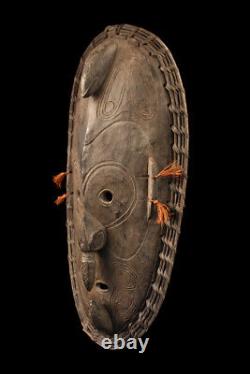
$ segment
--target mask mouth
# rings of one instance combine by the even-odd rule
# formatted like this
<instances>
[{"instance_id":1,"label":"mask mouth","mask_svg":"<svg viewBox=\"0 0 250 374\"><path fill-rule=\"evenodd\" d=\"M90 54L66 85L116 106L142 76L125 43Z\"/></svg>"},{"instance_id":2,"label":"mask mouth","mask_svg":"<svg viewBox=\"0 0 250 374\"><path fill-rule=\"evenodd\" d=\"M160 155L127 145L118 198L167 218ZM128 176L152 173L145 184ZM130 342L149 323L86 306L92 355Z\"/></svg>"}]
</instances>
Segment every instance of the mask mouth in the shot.
<instances>
[{"instance_id":1,"label":"mask mouth","mask_svg":"<svg viewBox=\"0 0 250 374\"><path fill-rule=\"evenodd\" d=\"M97 281L95 285L96 289L101 292L108 292L109 290L109 288L107 284L101 281Z\"/></svg>"}]
</instances>

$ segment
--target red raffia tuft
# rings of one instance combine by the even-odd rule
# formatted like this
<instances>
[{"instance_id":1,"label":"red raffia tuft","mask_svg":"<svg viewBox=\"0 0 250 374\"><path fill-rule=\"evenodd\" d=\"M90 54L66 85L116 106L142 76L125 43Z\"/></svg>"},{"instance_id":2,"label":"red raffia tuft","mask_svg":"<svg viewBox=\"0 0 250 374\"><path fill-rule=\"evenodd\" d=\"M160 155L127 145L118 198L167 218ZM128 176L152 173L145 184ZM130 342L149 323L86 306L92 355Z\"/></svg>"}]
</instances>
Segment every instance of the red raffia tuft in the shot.
<instances>
[{"instance_id":1,"label":"red raffia tuft","mask_svg":"<svg viewBox=\"0 0 250 374\"><path fill-rule=\"evenodd\" d=\"M62 183L66 175L70 173L68 172L62 172L54 176L53 177L52 179L55 185L59 188L61 188Z\"/></svg>"},{"instance_id":2,"label":"red raffia tuft","mask_svg":"<svg viewBox=\"0 0 250 374\"><path fill-rule=\"evenodd\" d=\"M68 195L69 194L65 193L62 195L58 196L56 200L54 202L57 206L63 203L66 199Z\"/></svg>"},{"instance_id":3,"label":"red raffia tuft","mask_svg":"<svg viewBox=\"0 0 250 374\"><path fill-rule=\"evenodd\" d=\"M182 168L174 162L167 166L157 174L154 178L162 177L166 177L170 176L177 177L181 176L183 173Z\"/></svg>"},{"instance_id":4,"label":"red raffia tuft","mask_svg":"<svg viewBox=\"0 0 250 374\"><path fill-rule=\"evenodd\" d=\"M162 228L164 224L166 225L168 220L170 219L171 213L170 208L165 204L164 204L157 200L150 200L155 206L156 204L157 212L157 220L156 222L161 225Z\"/></svg>"}]
</instances>

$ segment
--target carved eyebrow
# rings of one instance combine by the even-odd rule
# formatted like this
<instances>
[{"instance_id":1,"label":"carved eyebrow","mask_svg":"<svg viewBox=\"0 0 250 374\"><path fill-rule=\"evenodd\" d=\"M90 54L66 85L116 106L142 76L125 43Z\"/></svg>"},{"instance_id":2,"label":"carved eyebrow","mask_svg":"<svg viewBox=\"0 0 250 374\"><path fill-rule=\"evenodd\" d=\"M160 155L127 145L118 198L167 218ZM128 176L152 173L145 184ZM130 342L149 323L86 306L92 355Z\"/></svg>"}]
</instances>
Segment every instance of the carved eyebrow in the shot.
<instances>
[{"instance_id":1,"label":"carved eyebrow","mask_svg":"<svg viewBox=\"0 0 250 374\"><path fill-rule=\"evenodd\" d=\"M82 97L85 98L95 95L96 93L102 86L110 73L116 54L117 48L117 44L112 44L96 48L89 57L85 64L83 72L82 80L81 85L82 83Z\"/></svg>"}]
</instances>

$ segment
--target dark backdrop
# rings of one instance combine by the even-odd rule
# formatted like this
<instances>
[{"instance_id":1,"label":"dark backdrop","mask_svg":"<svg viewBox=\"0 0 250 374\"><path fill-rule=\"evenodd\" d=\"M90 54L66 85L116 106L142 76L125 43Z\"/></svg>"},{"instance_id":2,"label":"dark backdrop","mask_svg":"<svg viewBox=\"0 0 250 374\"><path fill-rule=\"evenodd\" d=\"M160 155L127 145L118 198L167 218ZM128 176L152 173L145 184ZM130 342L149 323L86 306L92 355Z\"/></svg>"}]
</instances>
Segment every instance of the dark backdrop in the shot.
<instances>
[{"instance_id":1,"label":"dark backdrop","mask_svg":"<svg viewBox=\"0 0 250 374\"><path fill-rule=\"evenodd\" d=\"M214 180L220 173L217 166L219 143L222 121L219 125L214 113L217 108L219 95L214 88L223 79L217 71L224 68L218 54L225 48L226 37L221 24L220 15L213 9L206 8L194 10L177 6L164 10L153 4L141 11L129 10L125 5L115 11L111 8L105 10L93 9L62 6L55 10L45 9L31 9L24 21L18 51L20 58L22 83L28 92L24 99L24 106L28 146L25 150L26 167L22 178L32 182L29 191L31 203L31 223L25 261L28 269L23 276L27 296L19 294L23 317L23 337L30 333L28 340L29 345L28 352L38 358L40 362L49 358L57 358L63 362L69 358L81 362L88 354L117 355L134 355L139 353L125 350L120 352L105 351L90 340L82 331L73 301L68 270L65 206L55 207L52 202L58 194L51 181L51 176L65 169L66 161L68 114L72 84L80 57L92 39L109 24L131 23L145 28L159 36L169 47L179 68L186 91L190 128L190 161L186 205L176 259L166 298L157 318L145 336L151 338L145 354L158 353L170 360L188 359L195 362L197 357L203 357L206 363L219 354L222 342L224 317L220 307L223 297L217 277L219 270L216 264L218 256L220 239L217 235L214 217L221 216L214 192Z\"/></svg>"}]
</instances>

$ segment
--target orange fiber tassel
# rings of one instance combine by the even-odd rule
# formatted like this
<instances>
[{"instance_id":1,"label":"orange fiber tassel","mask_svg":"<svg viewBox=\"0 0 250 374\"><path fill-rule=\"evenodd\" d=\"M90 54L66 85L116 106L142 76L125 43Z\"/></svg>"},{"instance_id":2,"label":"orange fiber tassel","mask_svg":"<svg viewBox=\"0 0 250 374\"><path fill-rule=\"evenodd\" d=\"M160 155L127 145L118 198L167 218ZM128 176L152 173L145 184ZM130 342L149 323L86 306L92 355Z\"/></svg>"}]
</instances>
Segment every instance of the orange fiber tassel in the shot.
<instances>
[{"instance_id":1,"label":"orange fiber tassel","mask_svg":"<svg viewBox=\"0 0 250 374\"><path fill-rule=\"evenodd\" d=\"M54 202L57 206L63 203L66 199L68 194L66 192L65 194L58 196L56 200Z\"/></svg>"},{"instance_id":2,"label":"orange fiber tassel","mask_svg":"<svg viewBox=\"0 0 250 374\"><path fill-rule=\"evenodd\" d=\"M154 178L162 177L166 177L171 176L178 177L182 175L182 168L174 162L167 166L157 174Z\"/></svg>"},{"instance_id":3,"label":"orange fiber tassel","mask_svg":"<svg viewBox=\"0 0 250 374\"><path fill-rule=\"evenodd\" d=\"M157 211L157 216L158 214L157 220L156 222L161 225L161 227L165 224L167 224L167 222L170 218L171 214L170 208L165 204L162 203L157 200L150 200L152 203L156 205Z\"/></svg>"},{"instance_id":4,"label":"orange fiber tassel","mask_svg":"<svg viewBox=\"0 0 250 374\"><path fill-rule=\"evenodd\" d=\"M53 177L52 179L55 184L58 188L61 188L62 183L65 177L68 173L69 172L62 172L54 176Z\"/></svg>"}]
</instances>

